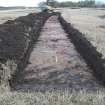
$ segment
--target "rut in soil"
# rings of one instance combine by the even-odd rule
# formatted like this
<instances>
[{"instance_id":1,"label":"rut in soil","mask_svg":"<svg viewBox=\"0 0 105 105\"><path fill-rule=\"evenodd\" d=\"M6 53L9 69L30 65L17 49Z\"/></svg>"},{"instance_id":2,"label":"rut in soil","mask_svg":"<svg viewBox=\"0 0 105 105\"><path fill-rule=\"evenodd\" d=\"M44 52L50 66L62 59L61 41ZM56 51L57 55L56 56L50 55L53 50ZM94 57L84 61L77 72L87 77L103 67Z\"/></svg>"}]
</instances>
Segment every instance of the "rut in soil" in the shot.
<instances>
[{"instance_id":1,"label":"rut in soil","mask_svg":"<svg viewBox=\"0 0 105 105\"><path fill-rule=\"evenodd\" d=\"M74 46L67 37L67 35L60 24L57 16L51 16L46 22L43 28L42 29L41 34L39 38L37 43L35 44L32 52L30 56L29 63L26 68L22 71L19 73L20 77L18 78L18 82L15 86L14 89L18 91L43 91L57 89L55 90L64 89L62 90L69 89L74 89L78 90L82 89L91 90L96 90L100 88L102 88L101 87L95 78L93 77L91 69L87 67L87 65L79 54L76 50Z\"/></svg>"}]
</instances>

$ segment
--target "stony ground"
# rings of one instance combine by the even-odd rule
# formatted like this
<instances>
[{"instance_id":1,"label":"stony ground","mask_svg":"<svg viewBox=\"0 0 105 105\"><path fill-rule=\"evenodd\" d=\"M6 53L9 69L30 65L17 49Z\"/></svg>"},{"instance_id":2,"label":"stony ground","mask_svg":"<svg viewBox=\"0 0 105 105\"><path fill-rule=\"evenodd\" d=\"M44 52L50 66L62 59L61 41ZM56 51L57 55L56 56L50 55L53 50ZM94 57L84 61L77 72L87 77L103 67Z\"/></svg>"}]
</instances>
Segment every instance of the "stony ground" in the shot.
<instances>
[{"instance_id":1,"label":"stony ground","mask_svg":"<svg viewBox=\"0 0 105 105\"><path fill-rule=\"evenodd\" d=\"M71 24L81 32L85 34L83 35L96 47L99 52L103 54L103 58L105 58L105 9L95 9L84 8L80 9L63 9L59 10L61 11L63 16L68 22L73 23Z\"/></svg>"},{"instance_id":2,"label":"stony ground","mask_svg":"<svg viewBox=\"0 0 105 105\"><path fill-rule=\"evenodd\" d=\"M63 90L67 89L71 89L82 90L80 89L89 90L95 90L101 88L97 81L93 76L92 74L92 70L88 68L86 64L79 54L78 53L73 45L67 37L67 35L62 28L57 18L57 16L52 16L52 17L48 19L46 23L41 32L41 35L38 41L35 45L30 57L29 62L29 63L25 69L19 74L19 78L17 78L18 82L15 86L15 90L20 91L36 91L40 90L43 91L56 89L56 90L60 89Z\"/></svg>"}]
</instances>

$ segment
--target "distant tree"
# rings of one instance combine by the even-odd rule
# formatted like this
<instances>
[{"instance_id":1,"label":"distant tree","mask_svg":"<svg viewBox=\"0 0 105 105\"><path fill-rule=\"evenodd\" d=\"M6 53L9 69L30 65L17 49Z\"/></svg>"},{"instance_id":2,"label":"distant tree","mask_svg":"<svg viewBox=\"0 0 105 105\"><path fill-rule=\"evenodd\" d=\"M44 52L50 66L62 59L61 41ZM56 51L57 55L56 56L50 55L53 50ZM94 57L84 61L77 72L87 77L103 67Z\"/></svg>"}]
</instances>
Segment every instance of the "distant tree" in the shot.
<instances>
[{"instance_id":1,"label":"distant tree","mask_svg":"<svg viewBox=\"0 0 105 105\"><path fill-rule=\"evenodd\" d=\"M76 4L80 7L94 7L95 5L95 0L86 0L84 1L80 1Z\"/></svg>"},{"instance_id":2,"label":"distant tree","mask_svg":"<svg viewBox=\"0 0 105 105\"><path fill-rule=\"evenodd\" d=\"M71 1L65 1L67 2L63 2L59 3L59 7L71 7L76 6L76 3L74 3Z\"/></svg>"},{"instance_id":3,"label":"distant tree","mask_svg":"<svg viewBox=\"0 0 105 105\"><path fill-rule=\"evenodd\" d=\"M95 3L95 0L86 0L82 1L84 0L78 2L66 1L62 2L58 2L55 0L46 0L48 1L39 3L39 5L40 7L47 4L54 7L105 7L105 4L101 4L101 5Z\"/></svg>"},{"instance_id":4,"label":"distant tree","mask_svg":"<svg viewBox=\"0 0 105 105\"><path fill-rule=\"evenodd\" d=\"M55 0L47 0L47 5L53 6L54 7L58 6L58 2Z\"/></svg>"},{"instance_id":5,"label":"distant tree","mask_svg":"<svg viewBox=\"0 0 105 105\"><path fill-rule=\"evenodd\" d=\"M102 7L105 8L105 4L102 4Z\"/></svg>"},{"instance_id":6,"label":"distant tree","mask_svg":"<svg viewBox=\"0 0 105 105\"><path fill-rule=\"evenodd\" d=\"M54 7L58 7L59 3L55 0L48 0L45 2L41 2L39 3L39 7L42 7L46 5L53 6Z\"/></svg>"},{"instance_id":7,"label":"distant tree","mask_svg":"<svg viewBox=\"0 0 105 105\"><path fill-rule=\"evenodd\" d=\"M77 2L67 1L58 3L58 6L61 7L94 7L95 5L95 0L86 0Z\"/></svg>"}]
</instances>

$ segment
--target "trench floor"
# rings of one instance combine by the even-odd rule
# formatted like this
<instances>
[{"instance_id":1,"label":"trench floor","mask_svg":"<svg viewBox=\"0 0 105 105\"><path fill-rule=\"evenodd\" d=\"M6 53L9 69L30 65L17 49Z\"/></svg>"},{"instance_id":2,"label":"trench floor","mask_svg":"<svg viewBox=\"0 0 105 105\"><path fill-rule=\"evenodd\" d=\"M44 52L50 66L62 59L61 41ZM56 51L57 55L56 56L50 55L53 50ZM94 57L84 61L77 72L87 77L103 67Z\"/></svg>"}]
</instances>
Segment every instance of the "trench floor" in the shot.
<instances>
[{"instance_id":1,"label":"trench floor","mask_svg":"<svg viewBox=\"0 0 105 105\"><path fill-rule=\"evenodd\" d=\"M87 66L83 59L80 55L76 50L74 46L71 42L67 37L67 35L64 31L58 20L57 16L53 16L49 18L42 29L40 37L38 40L38 41L34 46L33 50L30 56L29 63L25 69L19 74L21 76L18 78L18 82L15 86L14 89L18 91L38 91L55 90L53 89L58 90L72 89L79 90L83 89L86 90L96 90L102 88L102 87L92 74L92 70L89 68Z\"/></svg>"}]
</instances>

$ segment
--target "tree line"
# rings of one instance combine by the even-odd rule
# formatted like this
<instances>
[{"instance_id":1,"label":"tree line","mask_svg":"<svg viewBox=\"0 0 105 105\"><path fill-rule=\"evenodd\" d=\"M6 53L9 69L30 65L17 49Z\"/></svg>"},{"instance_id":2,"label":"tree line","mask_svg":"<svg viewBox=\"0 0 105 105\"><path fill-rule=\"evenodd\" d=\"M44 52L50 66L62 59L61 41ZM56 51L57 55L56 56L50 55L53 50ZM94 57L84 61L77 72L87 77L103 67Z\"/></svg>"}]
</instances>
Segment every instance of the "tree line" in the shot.
<instances>
[{"instance_id":1,"label":"tree line","mask_svg":"<svg viewBox=\"0 0 105 105\"><path fill-rule=\"evenodd\" d=\"M59 2L55 0L51 0L49 3L50 6L57 7L105 7L105 4L100 4L102 3L96 4L95 0L88 0L80 1L76 2L70 1ZM46 2L43 2L39 3L39 6L42 6L46 4Z\"/></svg>"}]
</instances>

